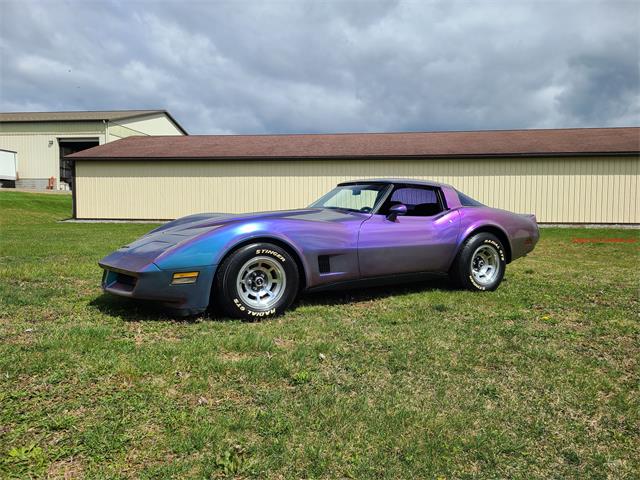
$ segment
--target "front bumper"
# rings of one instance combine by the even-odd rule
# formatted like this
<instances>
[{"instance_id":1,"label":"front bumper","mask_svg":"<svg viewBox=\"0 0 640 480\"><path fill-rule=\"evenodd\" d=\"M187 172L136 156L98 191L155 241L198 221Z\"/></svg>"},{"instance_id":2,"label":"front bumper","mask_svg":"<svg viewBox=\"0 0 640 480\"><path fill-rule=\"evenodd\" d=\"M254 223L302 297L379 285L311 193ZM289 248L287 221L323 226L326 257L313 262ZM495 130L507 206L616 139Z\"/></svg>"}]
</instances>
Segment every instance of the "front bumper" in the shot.
<instances>
[{"instance_id":1,"label":"front bumper","mask_svg":"<svg viewBox=\"0 0 640 480\"><path fill-rule=\"evenodd\" d=\"M110 294L137 299L155 301L166 307L170 308L182 315L193 315L204 312L209 305L211 288L215 271L215 266L208 266L194 267L170 270L162 270L150 261L143 264L134 257L129 259L126 253L115 252L99 262L99 266L103 268L102 287L105 292ZM173 274L187 271L199 271L196 283L171 285Z\"/></svg>"}]
</instances>

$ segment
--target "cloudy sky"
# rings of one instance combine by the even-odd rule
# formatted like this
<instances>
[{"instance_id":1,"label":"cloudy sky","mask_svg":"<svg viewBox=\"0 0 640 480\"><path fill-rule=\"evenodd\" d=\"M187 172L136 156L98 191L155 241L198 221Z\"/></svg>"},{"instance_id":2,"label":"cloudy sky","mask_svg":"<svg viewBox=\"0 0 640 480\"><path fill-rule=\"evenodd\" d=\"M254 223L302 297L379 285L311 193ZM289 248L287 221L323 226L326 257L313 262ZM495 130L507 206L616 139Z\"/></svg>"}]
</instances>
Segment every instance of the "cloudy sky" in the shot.
<instances>
[{"instance_id":1,"label":"cloudy sky","mask_svg":"<svg viewBox=\"0 0 640 480\"><path fill-rule=\"evenodd\" d=\"M60 1L0 0L0 111L82 110L167 108L190 133L251 133L456 130L617 126L640 124L640 1L441 1L200 1Z\"/></svg>"}]
</instances>

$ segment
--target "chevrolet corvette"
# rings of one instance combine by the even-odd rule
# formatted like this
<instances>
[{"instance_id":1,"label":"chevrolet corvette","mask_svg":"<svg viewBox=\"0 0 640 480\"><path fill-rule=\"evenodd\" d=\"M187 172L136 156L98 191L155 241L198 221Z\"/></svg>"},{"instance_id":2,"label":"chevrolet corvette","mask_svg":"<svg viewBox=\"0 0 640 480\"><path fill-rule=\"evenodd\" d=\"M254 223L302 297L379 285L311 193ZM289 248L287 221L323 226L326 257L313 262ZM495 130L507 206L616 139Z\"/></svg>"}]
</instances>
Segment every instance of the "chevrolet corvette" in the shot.
<instances>
[{"instance_id":1,"label":"chevrolet corvette","mask_svg":"<svg viewBox=\"0 0 640 480\"><path fill-rule=\"evenodd\" d=\"M454 284L461 288L479 291L494 291L502 281L507 264L531 252L540 237L535 215L518 214L485 206L447 184L404 179L378 179L344 182L304 209L242 214L195 214L166 223L102 259L99 263L103 270L102 288L105 292L121 296L156 301L182 315L196 315L215 305L229 316L246 319L269 317L283 313L301 292L360 284L387 283L417 278L425 274L446 273Z\"/></svg>"}]
</instances>

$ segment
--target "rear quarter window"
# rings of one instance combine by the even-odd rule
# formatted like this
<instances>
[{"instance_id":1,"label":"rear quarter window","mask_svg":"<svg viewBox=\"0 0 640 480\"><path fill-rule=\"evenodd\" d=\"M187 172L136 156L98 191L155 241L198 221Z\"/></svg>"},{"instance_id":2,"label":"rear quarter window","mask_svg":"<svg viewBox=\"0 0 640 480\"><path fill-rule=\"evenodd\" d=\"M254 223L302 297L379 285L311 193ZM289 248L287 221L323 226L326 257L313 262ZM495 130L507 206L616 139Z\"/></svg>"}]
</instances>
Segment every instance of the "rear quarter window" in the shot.
<instances>
[{"instance_id":1,"label":"rear quarter window","mask_svg":"<svg viewBox=\"0 0 640 480\"><path fill-rule=\"evenodd\" d=\"M459 191L456 191L458 195L461 205L466 206L483 206L485 205Z\"/></svg>"}]
</instances>

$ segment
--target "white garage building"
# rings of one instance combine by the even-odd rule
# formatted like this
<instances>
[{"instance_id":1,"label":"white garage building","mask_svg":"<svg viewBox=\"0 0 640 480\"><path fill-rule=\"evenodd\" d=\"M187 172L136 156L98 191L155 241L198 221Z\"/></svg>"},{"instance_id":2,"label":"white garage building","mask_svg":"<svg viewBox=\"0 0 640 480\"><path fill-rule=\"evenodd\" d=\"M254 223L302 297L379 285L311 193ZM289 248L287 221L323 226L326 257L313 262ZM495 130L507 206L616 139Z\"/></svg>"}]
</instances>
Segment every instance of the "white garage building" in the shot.
<instances>
[{"instance_id":1,"label":"white garage building","mask_svg":"<svg viewBox=\"0 0 640 480\"><path fill-rule=\"evenodd\" d=\"M166 110L127 110L122 111L29 112L0 113L0 150L15 152L17 158L16 187L35 189L46 189L67 190L71 188L74 174L72 162L66 161L63 156L130 136L153 136L157 135L170 136L188 134Z\"/></svg>"}]
</instances>

